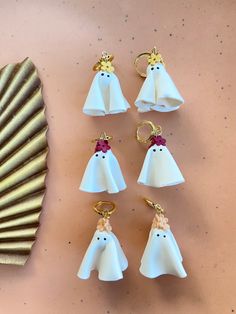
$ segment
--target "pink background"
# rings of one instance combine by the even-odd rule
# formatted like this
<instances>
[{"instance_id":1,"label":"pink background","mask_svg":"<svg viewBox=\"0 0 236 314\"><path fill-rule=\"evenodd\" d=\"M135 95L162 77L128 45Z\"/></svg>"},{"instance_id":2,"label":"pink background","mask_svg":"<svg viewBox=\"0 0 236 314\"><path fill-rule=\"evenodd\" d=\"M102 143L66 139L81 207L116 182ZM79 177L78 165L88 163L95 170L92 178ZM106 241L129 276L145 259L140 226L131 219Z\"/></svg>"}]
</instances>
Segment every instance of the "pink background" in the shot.
<instances>
[{"instance_id":1,"label":"pink background","mask_svg":"<svg viewBox=\"0 0 236 314\"><path fill-rule=\"evenodd\" d=\"M0 44L0 65L22 61L28 55L38 68L44 87L44 96L47 107L50 153L48 163L47 194L45 200L37 241L25 268L0 265L0 313L12 314L17 313L31 314L118 313L182 313L217 313L222 314L236 312L235 287L235 226L235 136L236 128L233 84L235 80L235 1L200 0L196 1L134 1L77 1L0 0ZM113 283L99 282L95 273L89 281L81 281L75 276L81 260L94 231L98 217L91 209L92 203L102 199L116 202L118 209L111 219L114 230L124 247L129 263L124 280ZM143 203L142 196L149 197L157 201L166 209L173 232L181 248L188 277L184 279L166 276L153 280L141 276L138 269L154 213ZM154 45L158 46L164 58L168 70L185 99L186 103L179 111L165 114L157 113L138 114L133 104L142 83L133 66L134 57L141 52L151 49ZM137 122L147 118L163 126L163 134L186 179L186 184L168 188L156 189L139 186L136 182L147 148L137 143L134 137ZM128 113L100 118L91 118L82 114L82 107L94 74L91 69L103 49L115 54L114 62L124 93L132 107ZM85 166L94 149L90 141L104 130L115 137L111 144L123 170L128 186L127 190L115 195L81 193L78 188Z\"/></svg>"}]
</instances>

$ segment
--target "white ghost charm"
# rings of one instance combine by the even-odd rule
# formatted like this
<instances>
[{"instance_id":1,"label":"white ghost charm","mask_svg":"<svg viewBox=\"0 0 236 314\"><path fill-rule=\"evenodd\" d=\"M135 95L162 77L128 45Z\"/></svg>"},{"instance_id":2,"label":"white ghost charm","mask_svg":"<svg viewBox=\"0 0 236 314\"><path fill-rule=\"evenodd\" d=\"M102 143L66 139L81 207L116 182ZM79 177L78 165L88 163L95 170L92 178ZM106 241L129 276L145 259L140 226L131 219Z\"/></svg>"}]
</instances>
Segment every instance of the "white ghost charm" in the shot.
<instances>
[{"instance_id":1,"label":"white ghost charm","mask_svg":"<svg viewBox=\"0 0 236 314\"><path fill-rule=\"evenodd\" d=\"M103 52L102 56L98 63L94 66L94 70L98 71L94 78L88 94L83 108L83 112L88 115L93 116L104 116L108 114L114 114L119 113L126 112L130 106L123 94L120 85L119 81L117 77L114 73L114 68L111 62L113 60L113 56Z\"/></svg>"},{"instance_id":2,"label":"white ghost charm","mask_svg":"<svg viewBox=\"0 0 236 314\"><path fill-rule=\"evenodd\" d=\"M115 234L111 231L112 229L108 218L102 217L98 222L97 229L85 254L79 269L77 276L81 279L87 279L90 277L91 271L96 270L98 273L98 279L104 281L115 281L119 280L123 278L123 271L127 269L128 265L127 259Z\"/></svg>"},{"instance_id":3,"label":"white ghost charm","mask_svg":"<svg viewBox=\"0 0 236 314\"><path fill-rule=\"evenodd\" d=\"M159 135L151 135L149 139L151 143L148 150L137 182L144 185L149 186L160 188L161 187L176 185L185 182L184 178L179 169L174 159L166 146L166 140Z\"/></svg>"},{"instance_id":4,"label":"white ghost charm","mask_svg":"<svg viewBox=\"0 0 236 314\"><path fill-rule=\"evenodd\" d=\"M167 274L173 275L184 279L187 275L184 268L182 264L183 260L182 256L179 249L178 245L172 233L168 224L167 225L168 220L163 214L159 212L155 216L149 235L148 241L145 248L141 261L140 271L143 276L150 278L155 278ZM157 206L159 204L153 204L153 206Z\"/></svg>"},{"instance_id":5,"label":"white ghost charm","mask_svg":"<svg viewBox=\"0 0 236 314\"><path fill-rule=\"evenodd\" d=\"M171 78L167 72L165 68L163 60L160 54L156 50L156 48L154 48L148 58L148 62L149 64L145 75L143 74L141 75L146 77L146 78L141 88L138 96L135 102L136 107L137 107L139 112L147 112L152 110L162 112L168 112L176 110L184 103L184 100L180 94Z\"/></svg>"},{"instance_id":6,"label":"white ghost charm","mask_svg":"<svg viewBox=\"0 0 236 314\"><path fill-rule=\"evenodd\" d=\"M123 177L118 161L112 152L107 140L107 136L104 132L97 141L95 151L93 155L90 159L85 170L80 186L80 190L93 193L106 191L109 193L117 193L127 188Z\"/></svg>"}]
</instances>

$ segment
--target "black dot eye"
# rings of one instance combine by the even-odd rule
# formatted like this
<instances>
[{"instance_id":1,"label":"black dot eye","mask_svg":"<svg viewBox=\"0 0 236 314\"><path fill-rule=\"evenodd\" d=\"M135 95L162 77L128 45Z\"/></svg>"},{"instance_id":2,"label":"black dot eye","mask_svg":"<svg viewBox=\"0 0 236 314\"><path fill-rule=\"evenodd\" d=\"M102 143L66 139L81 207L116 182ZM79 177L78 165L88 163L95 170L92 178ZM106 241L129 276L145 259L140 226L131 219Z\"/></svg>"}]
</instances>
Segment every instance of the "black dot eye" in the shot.
<instances>
[{"instance_id":1,"label":"black dot eye","mask_svg":"<svg viewBox=\"0 0 236 314\"><path fill-rule=\"evenodd\" d=\"M166 238L166 235L163 235L164 238Z\"/></svg>"},{"instance_id":2,"label":"black dot eye","mask_svg":"<svg viewBox=\"0 0 236 314\"><path fill-rule=\"evenodd\" d=\"M156 68L159 69L159 67Z\"/></svg>"},{"instance_id":3,"label":"black dot eye","mask_svg":"<svg viewBox=\"0 0 236 314\"><path fill-rule=\"evenodd\" d=\"M154 67L151 67L151 70L154 70Z\"/></svg>"},{"instance_id":4,"label":"black dot eye","mask_svg":"<svg viewBox=\"0 0 236 314\"><path fill-rule=\"evenodd\" d=\"M107 75L107 77L110 77L110 75Z\"/></svg>"},{"instance_id":5,"label":"black dot eye","mask_svg":"<svg viewBox=\"0 0 236 314\"><path fill-rule=\"evenodd\" d=\"M106 241L106 238L103 239Z\"/></svg>"},{"instance_id":6,"label":"black dot eye","mask_svg":"<svg viewBox=\"0 0 236 314\"><path fill-rule=\"evenodd\" d=\"M98 157L98 154L94 155L97 157Z\"/></svg>"},{"instance_id":7,"label":"black dot eye","mask_svg":"<svg viewBox=\"0 0 236 314\"><path fill-rule=\"evenodd\" d=\"M105 157L106 156L102 156L103 160Z\"/></svg>"},{"instance_id":8,"label":"black dot eye","mask_svg":"<svg viewBox=\"0 0 236 314\"><path fill-rule=\"evenodd\" d=\"M156 152L156 149L153 149L153 152Z\"/></svg>"},{"instance_id":9,"label":"black dot eye","mask_svg":"<svg viewBox=\"0 0 236 314\"><path fill-rule=\"evenodd\" d=\"M97 237L97 241L98 240L101 238Z\"/></svg>"},{"instance_id":10,"label":"black dot eye","mask_svg":"<svg viewBox=\"0 0 236 314\"><path fill-rule=\"evenodd\" d=\"M104 73L101 73L101 76L104 76Z\"/></svg>"},{"instance_id":11,"label":"black dot eye","mask_svg":"<svg viewBox=\"0 0 236 314\"><path fill-rule=\"evenodd\" d=\"M159 237L159 234L157 234L157 237Z\"/></svg>"},{"instance_id":12,"label":"black dot eye","mask_svg":"<svg viewBox=\"0 0 236 314\"><path fill-rule=\"evenodd\" d=\"M162 149L159 150L162 151Z\"/></svg>"}]
</instances>

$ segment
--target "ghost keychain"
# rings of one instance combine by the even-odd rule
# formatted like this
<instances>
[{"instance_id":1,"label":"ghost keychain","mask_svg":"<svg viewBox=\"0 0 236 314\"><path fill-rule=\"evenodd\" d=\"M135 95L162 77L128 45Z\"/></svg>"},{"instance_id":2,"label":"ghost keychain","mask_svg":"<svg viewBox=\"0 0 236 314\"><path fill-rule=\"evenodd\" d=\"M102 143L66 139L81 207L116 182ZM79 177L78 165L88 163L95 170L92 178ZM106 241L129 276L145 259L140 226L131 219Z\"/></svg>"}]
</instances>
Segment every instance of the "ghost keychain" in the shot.
<instances>
[{"instance_id":1,"label":"ghost keychain","mask_svg":"<svg viewBox=\"0 0 236 314\"><path fill-rule=\"evenodd\" d=\"M106 191L109 193L117 193L127 188L118 162L111 150L111 148L108 142L112 137L103 132L100 137L94 140L96 143L95 151L88 163L83 176L80 186L80 190L87 192L95 193L100 192Z\"/></svg>"},{"instance_id":2,"label":"ghost keychain","mask_svg":"<svg viewBox=\"0 0 236 314\"><path fill-rule=\"evenodd\" d=\"M174 159L166 146L166 140L161 136L162 132L161 126L157 126L150 121L145 120L138 125L136 135L137 140L141 143L148 143L150 144L138 179L137 183L158 188L168 186L176 185L185 182L184 178L179 169ZM146 127L151 128L150 136L146 137L142 134L141 130Z\"/></svg>"},{"instance_id":3,"label":"ghost keychain","mask_svg":"<svg viewBox=\"0 0 236 314\"><path fill-rule=\"evenodd\" d=\"M93 70L98 72L97 73L94 78L86 99L83 109L84 113L91 116L104 116L108 114L115 114L119 113L126 112L130 106L123 94L120 85L119 81L117 77L114 73L114 66L112 65L112 61L114 57L106 52L102 52L102 55L99 61L94 65Z\"/></svg>"},{"instance_id":4,"label":"ghost keychain","mask_svg":"<svg viewBox=\"0 0 236 314\"><path fill-rule=\"evenodd\" d=\"M139 54L135 60L135 66L136 70L140 76L146 78L141 88L137 98L135 104L139 112L147 112L152 110L162 112L168 112L176 110L184 103L184 101L171 78L167 72L165 66L163 59L161 55L157 50L155 46L151 52L146 52ZM139 62L142 57L148 58L147 59L148 64L147 69L145 74L139 70Z\"/></svg>"},{"instance_id":5,"label":"ghost keychain","mask_svg":"<svg viewBox=\"0 0 236 314\"><path fill-rule=\"evenodd\" d=\"M96 270L98 271L98 279L104 281L115 281L119 280L123 278L123 271L127 269L128 265L127 259L122 249L118 239L112 231L112 228L109 221L110 216L114 212L116 208L114 203L107 201L100 201L95 204L93 208L95 212L103 217L99 220L97 224L97 229L85 254L79 269L77 276L81 279L87 279L90 277L91 271Z\"/></svg>"},{"instance_id":6,"label":"ghost keychain","mask_svg":"<svg viewBox=\"0 0 236 314\"><path fill-rule=\"evenodd\" d=\"M148 205L156 210L155 216L153 220L149 236L141 261L140 271L143 276L150 278L155 278L167 274L173 275L184 279L187 275L184 268L182 264L183 260L180 250L168 223L168 219L164 215L164 211L159 204L156 204L148 199L144 199Z\"/></svg>"}]
</instances>

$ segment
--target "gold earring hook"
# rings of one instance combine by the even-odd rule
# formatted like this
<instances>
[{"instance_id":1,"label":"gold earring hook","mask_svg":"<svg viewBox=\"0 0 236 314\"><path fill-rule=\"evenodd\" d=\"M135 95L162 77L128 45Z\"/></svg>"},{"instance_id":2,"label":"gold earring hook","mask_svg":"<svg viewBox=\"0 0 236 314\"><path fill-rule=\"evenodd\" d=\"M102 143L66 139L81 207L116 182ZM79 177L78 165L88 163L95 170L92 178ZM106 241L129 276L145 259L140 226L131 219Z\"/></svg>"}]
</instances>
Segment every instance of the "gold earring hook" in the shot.
<instances>
[{"instance_id":1,"label":"gold earring hook","mask_svg":"<svg viewBox=\"0 0 236 314\"><path fill-rule=\"evenodd\" d=\"M156 125L151 121L145 120L141 122L140 122L137 127L136 134L136 139L141 143L148 143L148 142L152 136L157 136L162 134L162 129L160 125ZM151 131L148 137L145 137L140 135L140 130L147 126L151 129Z\"/></svg>"},{"instance_id":2,"label":"gold earring hook","mask_svg":"<svg viewBox=\"0 0 236 314\"><path fill-rule=\"evenodd\" d=\"M148 52L144 52L140 54L136 57L134 62L135 68L137 72L141 77L146 78L147 76L148 75L140 70L139 69L139 63L140 59L144 57L145 56L149 57L151 54Z\"/></svg>"},{"instance_id":3,"label":"gold earring hook","mask_svg":"<svg viewBox=\"0 0 236 314\"><path fill-rule=\"evenodd\" d=\"M115 203L108 201L98 201L95 205L94 203L93 210L98 214L103 216L103 218L109 219L112 213L116 210L116 206Z\"/></svg>"},{"instance_id":4,"label":"gold earring hook","mask_svg":"<svg viewBox=\"0 0 236 314\"><path fill-rule=\"evenodd\" d=\"M100 140L105 140L109 141L109 140L113 139L113 137L108 135L104 130L100 135L100 137L92 140L92 143L96 142Z\"/></svg>"},{"instance_id":5,"label":"gold earring hook","mask_svg":"<svg viewBox=\"0 0 236 314\"><path fill-rule=\"evenodd\" d=\"M135 60L134 62L135 68L138 74L142 77L146 78L147 76L147 74L143 72L139 69L139 63L141 58L146 57L148 65L153 65L157 63L161 63L164 65L165 65L163 59L161 55L158 51L155 45L154 48L150 51L152 52L144 52L138 55Z\"/></svg>"},{"instance_id":6,"label":"gold earring hook","mask_svg":"<svg viewBox=\"0 0 236 314\"><path fill-rule=\"evenodd\" d=\"M161 206L160 204L156 203L155 203L152 201L146 198L144 198L144 199L148 206L149 206L156 210L158 214L164 214L164 210Z\"/></svg>"}]
</instances>

